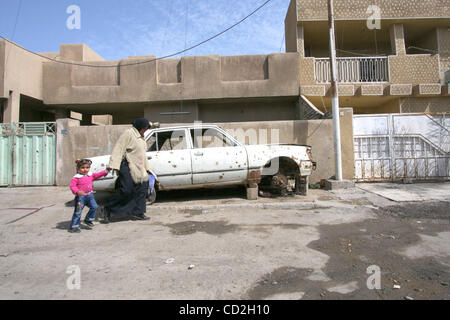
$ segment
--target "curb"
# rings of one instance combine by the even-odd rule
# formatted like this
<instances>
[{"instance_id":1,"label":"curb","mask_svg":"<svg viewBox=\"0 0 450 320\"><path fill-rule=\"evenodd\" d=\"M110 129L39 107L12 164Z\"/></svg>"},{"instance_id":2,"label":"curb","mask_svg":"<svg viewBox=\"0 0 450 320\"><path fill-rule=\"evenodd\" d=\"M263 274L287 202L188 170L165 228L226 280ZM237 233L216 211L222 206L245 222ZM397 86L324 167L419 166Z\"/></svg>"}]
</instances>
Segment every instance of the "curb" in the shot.
<instances>
[{"instance_id":1,"label":"curb","mask_svg":"<svg viewBox=\"0 0 450 320\"><path fill-rule=\"evenodd\" d=\"M313 202L294 202L272 203L263 203L241 204L229 204L207 205L176 205L146 206L150 210L210 210L233 209L294 209L292 210L299 209L305 210L312 209L321 209L330 208L330 204L320 203L315 201Z\"/></svg>"}]
</instances>

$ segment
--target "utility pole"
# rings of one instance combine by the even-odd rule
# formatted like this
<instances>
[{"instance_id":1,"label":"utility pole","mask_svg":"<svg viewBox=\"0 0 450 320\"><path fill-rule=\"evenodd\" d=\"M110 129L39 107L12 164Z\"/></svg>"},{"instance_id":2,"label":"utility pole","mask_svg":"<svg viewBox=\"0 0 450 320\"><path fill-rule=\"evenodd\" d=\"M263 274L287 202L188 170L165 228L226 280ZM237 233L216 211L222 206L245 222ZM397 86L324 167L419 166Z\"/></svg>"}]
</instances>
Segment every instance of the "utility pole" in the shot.
<instances>
[{"instance_id":1,"label":"utility pole","mask_svg":"<svg viewBox=\"0 0 450 320\"><path fill-rule=\"evenodd\" d=\"M332 102L333 125L334 129L334 140L335 162L335 180L342 181L342 164L340 134L340 116L339 107L338 86L337 79L336 56L335 40L334 11L333 0L328 0L328 11L329 33L330 55L331 82Z\"/></svg>"}]
</instances>

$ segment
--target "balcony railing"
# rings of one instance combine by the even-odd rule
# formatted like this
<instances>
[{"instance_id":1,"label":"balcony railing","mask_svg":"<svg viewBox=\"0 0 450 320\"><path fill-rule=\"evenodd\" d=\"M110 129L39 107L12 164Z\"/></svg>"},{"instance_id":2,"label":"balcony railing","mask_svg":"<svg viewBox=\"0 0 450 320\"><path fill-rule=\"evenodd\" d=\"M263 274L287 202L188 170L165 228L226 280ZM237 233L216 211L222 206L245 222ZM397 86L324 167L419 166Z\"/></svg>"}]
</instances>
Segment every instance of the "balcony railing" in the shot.
<instances>
[{"instance_id":1,"label":"balcony railing","mask_svg":"<svg viewBox=\"0 0 450 320\"><path fill-rule=\"evenodd\" d=\"M343 83L368 82L389 82L388 57L358 57L356 58L337 58L337 72L338 82ZM330 63L329 58L315 58L315 81L319 83L326 83L331 81Z\"/></svg>"}]
</instances>

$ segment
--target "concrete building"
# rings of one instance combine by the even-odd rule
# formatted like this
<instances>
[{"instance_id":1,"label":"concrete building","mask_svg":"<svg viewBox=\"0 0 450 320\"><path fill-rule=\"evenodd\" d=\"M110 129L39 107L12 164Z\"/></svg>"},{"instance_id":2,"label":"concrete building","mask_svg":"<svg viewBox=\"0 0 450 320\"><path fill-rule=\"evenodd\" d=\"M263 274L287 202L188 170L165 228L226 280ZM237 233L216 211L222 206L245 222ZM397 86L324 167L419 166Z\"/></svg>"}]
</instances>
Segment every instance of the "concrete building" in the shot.
<instances>
[{"instance_id":1,"label":"concrete building","mask_svg":"<svg viewBox=\"0 0 450 320\"><path fill-rule=\"evenodd\" d=\"M355 114L362 113L444 112L450 112L449 87L444 75L450 68L450 5L449 1L433 0L335 0L336 36L340 105L344 107L352 107ZM330 89L328 17L327 0L291 0L285 21L286 52L298 52L300 76L299 80L300 94L304 95L322 111L331 110ZM379 18L379 26L374 18Z\"/></svg>"},{"instance_id":2,"label":"concrete building","mask_svg":"<svg viewBox=\"0 0 450 320\"><path fill-rule=\"evenodd\" d=\"M0 40L0 117L2 122L47 121L69 117L71 111L80 113L85 124L96 122L91 116L102 115L102 121L115 124L129 124L132 118L145 116L153 121L168 123L183 123L195 121L216 122L294 120L317 117L331 109L329 83L327 0L292 0L285 19L286 53L263 55L231 56L210 55L158 60L153 56L128 57L117 61L106 61L84 44L63 44L56 53L43 53L41 57L5 40ZM450 112L449 84L445 82L445 72L450 69L450 6L448 1L436 0L336 0L336 30L340 84L341 106L353 108L353 113ZM368 29L367 20L371 15L367 9L375 4L380 10L380 29ZM51 61L43 57L55 59L60 62Z\"/></svg>"},{"instance_id":3,"label":"concrete building","mask_svg":"<svg viewBox=\"0 0 450 320\"><path fill-rule=\"evenodd\" d=\"M113 124L127 124L135 117L146 117L155 121L176 123L200 120L206 122L268 120L291 120L297 118L297 109L299 96L298 79L298 53L222 57L218 55L187 57L176 59L155 60L155 56L133 57L116 61L105 61L84 44L61 45L59 53L46 53L45 56L55 57L62 62L78 63L78 65L53 62L34 55L4 40L0 44L0 62L3 67L0 85L3 102L3 122L32 121L42 121L53 118L66 118L73 111L83 114L83 120L92 115L112 115Z\"/></svg>"}]
</instances>

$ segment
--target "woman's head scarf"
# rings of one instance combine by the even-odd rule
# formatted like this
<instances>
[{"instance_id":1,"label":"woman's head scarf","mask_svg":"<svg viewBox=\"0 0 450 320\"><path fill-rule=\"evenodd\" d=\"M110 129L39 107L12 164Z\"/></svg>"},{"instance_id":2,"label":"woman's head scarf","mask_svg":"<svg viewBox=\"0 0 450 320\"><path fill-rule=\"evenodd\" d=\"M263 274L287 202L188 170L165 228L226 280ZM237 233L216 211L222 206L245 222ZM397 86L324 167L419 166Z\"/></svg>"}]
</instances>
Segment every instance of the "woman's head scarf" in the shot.
<instances>
[{"instance_id":1,"label":"woman's head scarf","mask_svg":"<svg viewBox=\"0 0 450 320\"><path fill-rule=\"evenodd\" d=\"M145 128L149 128L150 126L150 124L148 120L144 118L136 118L138 119L134 119L132 122L133 127L137 129L139 131Z\"/></svg>"}]
</instances>

